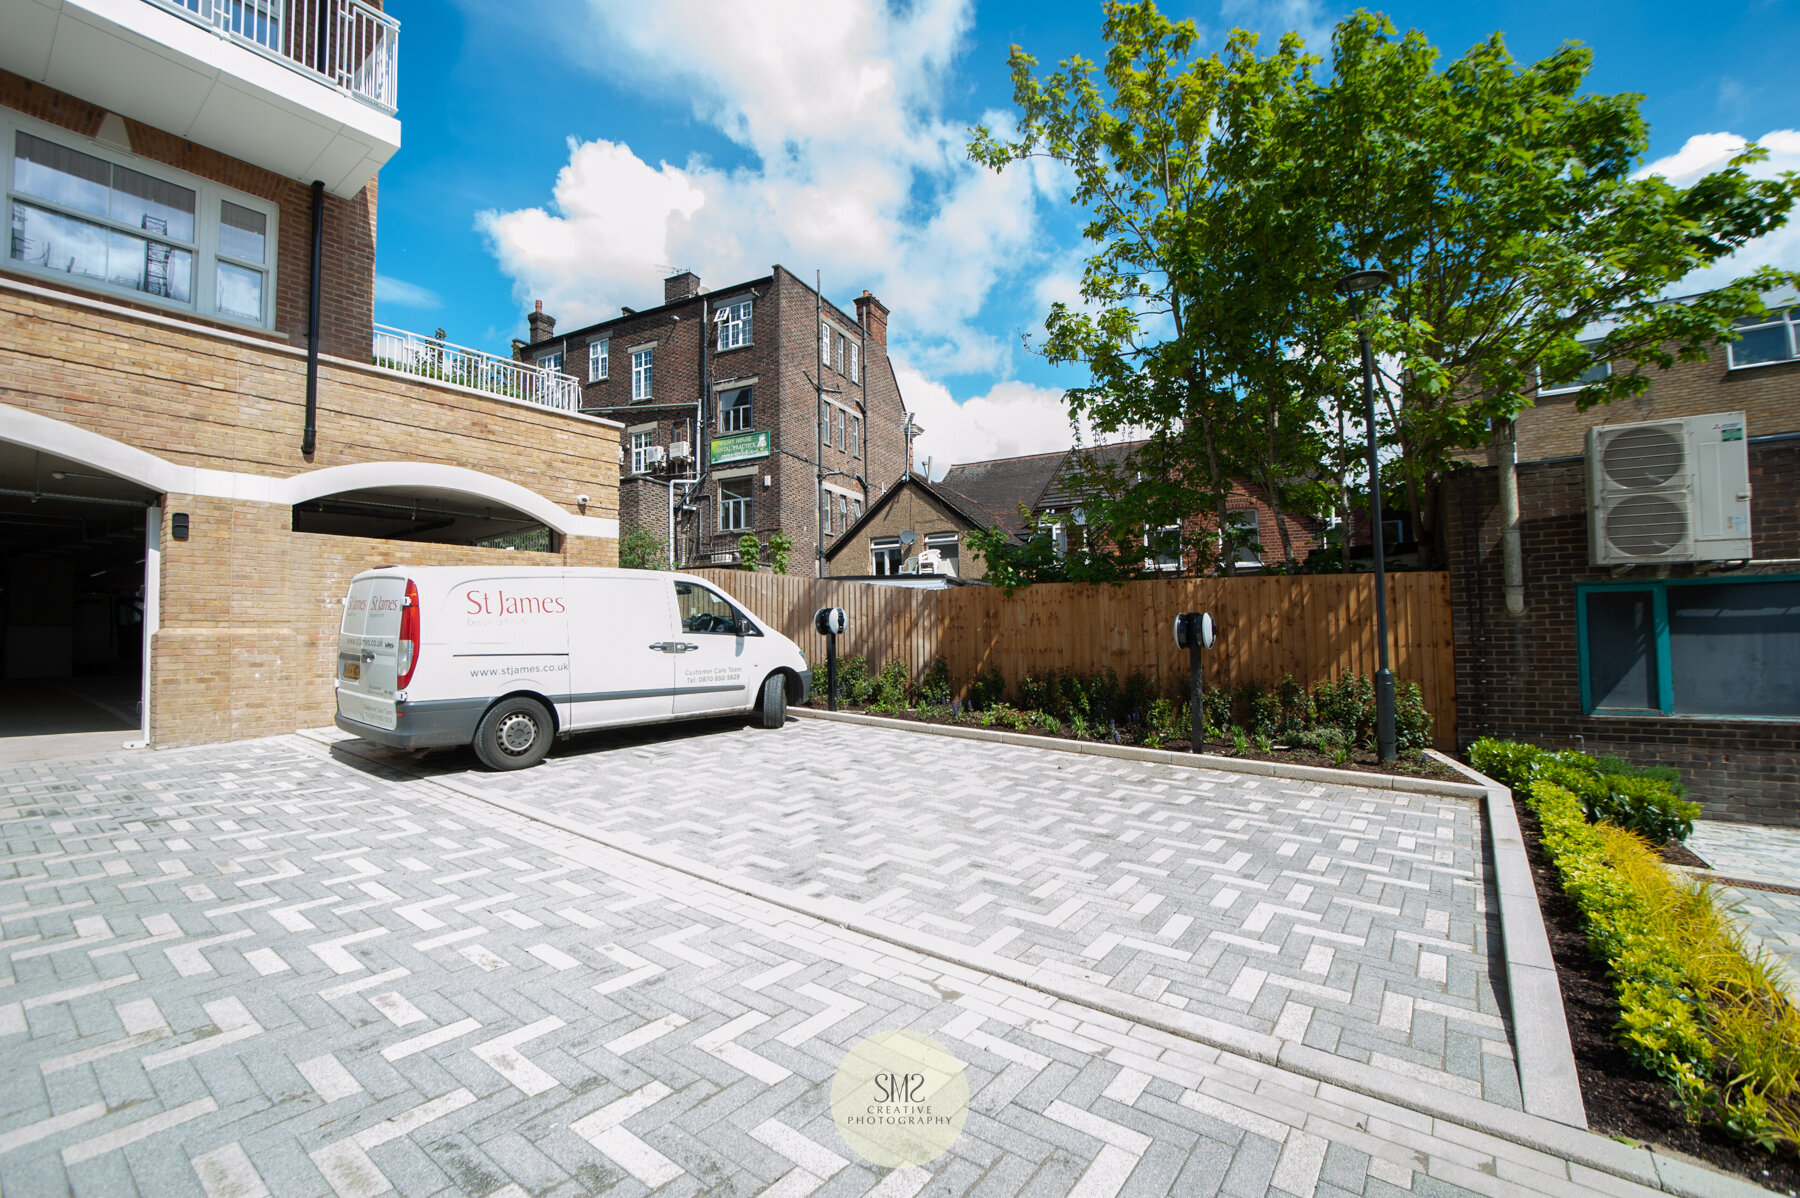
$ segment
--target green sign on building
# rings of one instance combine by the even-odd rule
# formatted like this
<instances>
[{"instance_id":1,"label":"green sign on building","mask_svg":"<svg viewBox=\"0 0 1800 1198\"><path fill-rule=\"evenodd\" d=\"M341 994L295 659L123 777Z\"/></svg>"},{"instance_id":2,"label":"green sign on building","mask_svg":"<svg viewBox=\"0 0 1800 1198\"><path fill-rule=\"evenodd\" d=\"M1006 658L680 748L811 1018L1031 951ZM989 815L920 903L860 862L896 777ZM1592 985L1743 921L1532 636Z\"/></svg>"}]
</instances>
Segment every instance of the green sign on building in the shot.
<instances>
[{"instance_id":1,"label":"green sign on building","mask_svg":"<svg viewBox=\"0 0 1800 1198\"><path fill-rule=\"evenodd\" d=\"M712 439L710 446L710 464L715 465L766 457L772 453L771 433L768 429L748 432L738 433Z\"/></svg>"}]
</instances>

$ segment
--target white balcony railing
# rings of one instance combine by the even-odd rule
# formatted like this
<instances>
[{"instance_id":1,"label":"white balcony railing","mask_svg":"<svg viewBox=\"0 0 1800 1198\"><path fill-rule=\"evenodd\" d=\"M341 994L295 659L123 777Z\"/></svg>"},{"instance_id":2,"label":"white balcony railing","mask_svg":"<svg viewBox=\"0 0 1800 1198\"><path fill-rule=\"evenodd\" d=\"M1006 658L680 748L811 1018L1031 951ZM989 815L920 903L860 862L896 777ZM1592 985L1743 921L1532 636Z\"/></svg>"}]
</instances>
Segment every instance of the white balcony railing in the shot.
<instances>
[{"instance_id":1,"label":"white balcony railing","mask_svg":"<svg viewBox=\"0 0 1800 1198\"><path fill-rule=\"evenodd\" d=\"M379 324L374 329L373 361L376 365L440 381L508 397L559 411L578 412L582 390L579 380L566 374Z\"/></svg>"},{"instance_id":2,"label":"white balcony railing","mask_svg":"<svg viewBox=\"0 0 1800 1198\"><path fill-rule=\"evenodd\" d=\"M238 43L335 86L386 113L397 110L398 22L362 0L147 0L205 25Z\"/></svg>"}]
</instances>

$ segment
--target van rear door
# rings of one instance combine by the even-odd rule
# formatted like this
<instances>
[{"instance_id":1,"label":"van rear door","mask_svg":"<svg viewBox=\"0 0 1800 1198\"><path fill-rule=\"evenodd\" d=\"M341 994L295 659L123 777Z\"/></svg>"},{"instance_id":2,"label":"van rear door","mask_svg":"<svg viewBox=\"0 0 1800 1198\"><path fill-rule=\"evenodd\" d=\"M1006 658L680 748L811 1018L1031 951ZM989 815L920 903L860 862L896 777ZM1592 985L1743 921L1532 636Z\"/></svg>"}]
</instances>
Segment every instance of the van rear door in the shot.
<instances>
[{"instance_id":1,"label":"van rear door","mask_svg":"<svg viewBox=\"0 0 1800 1198\"><path fill-rule=\"evenodd\" d=\"M354 579L345 603L339 638L336 676L339 712L346 717L376 727L392 729L396 726L395 706L398 648L402 606L405 600L406 578L394 574Z\"/></svg>"}]
</instances>

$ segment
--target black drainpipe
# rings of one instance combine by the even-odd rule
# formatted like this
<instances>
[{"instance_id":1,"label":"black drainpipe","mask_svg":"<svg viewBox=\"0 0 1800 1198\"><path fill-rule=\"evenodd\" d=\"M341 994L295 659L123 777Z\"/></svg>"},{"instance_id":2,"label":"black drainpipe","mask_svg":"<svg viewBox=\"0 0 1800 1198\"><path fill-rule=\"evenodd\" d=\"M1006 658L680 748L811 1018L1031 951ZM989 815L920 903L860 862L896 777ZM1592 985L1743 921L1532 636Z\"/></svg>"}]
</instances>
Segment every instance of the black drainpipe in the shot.
<instances>
[{"instance_id":1,"label":"black drainpipe","mask_svg":"<svg viewBox=\"0 0 1800 1198\"><path fill-rule=\"evenodd\" d=\"M310 457L315 453L320 322L324 184L316 180L311 185L312 211L311 273L309 303L308 350L304 430L301 449L303 456Z\"/></svg>"}]
</instances>

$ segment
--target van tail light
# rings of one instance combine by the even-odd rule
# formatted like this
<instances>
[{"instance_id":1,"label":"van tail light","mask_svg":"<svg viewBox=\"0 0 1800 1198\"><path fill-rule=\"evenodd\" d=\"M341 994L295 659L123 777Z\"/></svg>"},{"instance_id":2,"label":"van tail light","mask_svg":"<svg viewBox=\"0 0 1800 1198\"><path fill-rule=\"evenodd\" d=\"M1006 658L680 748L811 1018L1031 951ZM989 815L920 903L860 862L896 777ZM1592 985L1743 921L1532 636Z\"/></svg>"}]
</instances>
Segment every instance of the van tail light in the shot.
<instances>
[{"instance_id":1,"label":"van tail light","mask_svg":"<svg viewBox=\"0 0 1800 1198\"><path fill-rule=\"evenodd\" d=\"M408 579L400 617L400 629L398 639L396 689L405 689L410 683L419 655L420 621L419 596L415 583Z\"/></svg>"}]
</instances>

